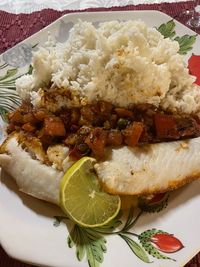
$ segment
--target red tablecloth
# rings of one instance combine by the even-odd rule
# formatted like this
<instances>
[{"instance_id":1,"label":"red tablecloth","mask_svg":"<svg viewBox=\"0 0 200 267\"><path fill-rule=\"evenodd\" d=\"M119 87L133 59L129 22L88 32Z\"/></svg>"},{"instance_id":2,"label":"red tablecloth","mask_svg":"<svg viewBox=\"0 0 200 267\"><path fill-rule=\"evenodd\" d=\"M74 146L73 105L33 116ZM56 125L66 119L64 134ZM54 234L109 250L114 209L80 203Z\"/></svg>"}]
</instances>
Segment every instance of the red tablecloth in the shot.
<instances>
[{"instance_id":1,"label":"red tablecloth","mask_svg":"<svg viewBox=\"0 0 200 267\"><path fill-rule=\"evenodd\" d=\"M48 9L47 9L29 14L17 14L19 15L11 14L0 10L0 54L6 50L36 32L43 28L63 15L68 13L77 12L81 11L74 11L66 10L61 12ZM84 10L80 12L91 11L116 11L123 10L121 11L132 10L159 10L167 14L185 24L188 18L180 15L182 11L186 10L190 10L192 7L192 0L187 2L172 3L152 4L149 5L145 4L134 6L133 5L124 7L115 7L107 9L106 8L90 9ZM2 248L0 248L0 267L31 267L31 265L24 264L12 259L6 255ZM185 267L200 267L200 253L190 261ZM200 30L196 32L200 34Z\"/></svg>"}]
</instances>

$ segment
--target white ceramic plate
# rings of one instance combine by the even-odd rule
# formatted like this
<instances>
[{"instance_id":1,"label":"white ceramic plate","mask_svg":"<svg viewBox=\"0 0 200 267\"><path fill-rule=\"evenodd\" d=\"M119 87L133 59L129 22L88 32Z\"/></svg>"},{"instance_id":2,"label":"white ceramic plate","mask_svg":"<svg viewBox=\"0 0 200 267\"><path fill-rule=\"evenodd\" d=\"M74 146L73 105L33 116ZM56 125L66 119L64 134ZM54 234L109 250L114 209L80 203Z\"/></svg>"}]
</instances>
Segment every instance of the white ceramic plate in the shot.
<instances>
[{"instance_id":1,"label":"white ceramic plate","mask_svg":"<svg viewBox=\"0 0 200 267\"><path fill-rule=\"evenodd\" d=\"M133 267L158 266L166 267L184 266L194 255L200 251L200 214L199 210L200 202L200 181L195 182L163 197L153 203L144 205L134 210L129 219L133 222L131 228L126 230L128 234L116 223L117 228L113 232L121 230L120 234L102 234L101 239L96 240L99 234L93 230L89 238L88 232L84 232L90 242L87 246L83 246L76 251L76 246L68 247L73 243L68 239L69 231L74 228L70 221L62 221L57 228L54 224L54 216L62 215L57 207L33 198L19 192L15 184L11 178L3 173L0 185L0 242L4 249L11 257L40 266L67 267L89 266L94 267L100 266L104 267L119 266ZM158 26L171 20L169 16L157 11L127 11L121 12L77 13L64 16L49 26L8 51L0 56L0 109L2 116L5 109L9 109L14 103L18 104L19 100L14 91L14 80L22 74L27 73L31 61L32 51L47 40L48 30L58 41L63 42L67 39L69 30L78 19L90 21L96 24L101 21L116 20L142 19L150 26ZM175 30L177 36L192 35L195 33L176 21ZM197 36L193 48L185 56L186 62L192 53L200 55L200 37ZM112 233L111 227L103 230ZM2 120L1 127L5 125ZM133 221L137 216L137 221ZM111 226L115 226L114 221ZM165 259L168 257L173 259Z\"/></svg>"}]
</instances>

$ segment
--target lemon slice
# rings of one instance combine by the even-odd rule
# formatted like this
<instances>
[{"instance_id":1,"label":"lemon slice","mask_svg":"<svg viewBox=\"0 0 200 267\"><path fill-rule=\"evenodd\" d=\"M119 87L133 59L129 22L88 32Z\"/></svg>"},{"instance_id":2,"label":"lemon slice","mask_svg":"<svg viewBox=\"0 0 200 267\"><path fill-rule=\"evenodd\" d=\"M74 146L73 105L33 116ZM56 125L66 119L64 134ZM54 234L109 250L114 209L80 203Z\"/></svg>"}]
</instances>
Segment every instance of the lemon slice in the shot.
<instances>
[{"instance_id":1,"label":"lemon slice","mask_svg":"<svg viewBox=\"0 0 200 267\"><path fill-rule=\"evenodd\" d=\"M120 209L121 203L120 197L115 195L111 195L107 193L102 190L95 173L93 167L95 160L89 157L83 157L69 168L63 177L61 181L60 188L60 205L63 211L74 221L78 224L85 227L98 227L106 224L114 218L118 213Z\"/></svg>"}]
</instances>

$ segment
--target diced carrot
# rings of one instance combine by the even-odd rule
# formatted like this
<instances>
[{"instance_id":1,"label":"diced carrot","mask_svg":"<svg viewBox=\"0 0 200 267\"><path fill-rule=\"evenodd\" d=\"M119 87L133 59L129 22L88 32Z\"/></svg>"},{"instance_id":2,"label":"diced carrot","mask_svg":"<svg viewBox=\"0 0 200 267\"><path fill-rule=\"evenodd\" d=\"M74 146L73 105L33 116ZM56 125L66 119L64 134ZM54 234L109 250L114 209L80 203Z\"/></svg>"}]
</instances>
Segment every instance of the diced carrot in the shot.
<instances>
[{"instance_id":1,"label":"diced carrot","mask_svg":"<svg viewBox=\"0 0 200 267\"><path fill-rule=\"evenodd\" d=\"M45 134L45 128L43 127L36 132L38 138L40 138L44 136Z\"/></svg>"},{"instance_id":2,"label":"diced carrot","mask_svg":"<svg viewBox=\"0 0 200 267\"><path fill-rule=\"evenodd\" d=\"M109 131L107 138L107 143L108 145L112 145L117 146L122 144L123 140L123 138L121 132L118 130L113 130Z\"/></svg>"},{"instance_id":3,"label":"diced carrot","mask_svg":"<svg viewBox=\"0 0 200 267\"><path fill-rule=\"evenodd\" d=\"M156 127L156 134L158 138L171 138L176 136L177 135L176 126L176 122L174 118L171 115L159 114L158 113L154 115L155 129Z\"/></svg>"},{"instance_id":4,"label":"diced carrot","mask_svg":"<svg viewBox=\"0 0 200 267\"><path fill-rule=\"evenodd\" d=\"M80 117L80 113L78 109L77 108L73 108L75 109L72 109L71 114L71 124L78 124L79 119Z\"/></svg>"},{"instance_id":5,"label":"diced carrot","mask_svg":"<svg viewBox=\"0 0 200 267\"><path fill-rule=\"evenodd\" d=\"M29 122L25 123L22 127L22 129L28 132L33 132L37 129Z\"/></svg>"},{"instance_id":6,"label":"diced carrot","mask_svg":"<svg viewBox=\"0 0 200 267\"><path fill-rule=\"evenodd\" d=\"M102 158L104 155L104 149L106 144L107 132L100 128L95 128L89 135L85 140L85 142L89 147L97 158Z\"/></svg>"},{"instance_id":7,"label":"diced carrot","mask_svg":"<svg viewBox=\"0 0 200 267\"><path fill-rule=\"evenodd\" d=\"M129 126L122 132L124 136L124 141L127 145L132 147L133 146L137 145L139 141L141 135L143 131L144 127L143 123L139 122L134 122Z\"/></svg>"},{"instance_id":8,"label":"diced carrot","mask_svg":"<svg viewBox=\"0 0 200 267\"><path fill-rule=\"evenodd\" d=\"M33 113L35 118L39 121L43 121L46 116L47 116L47 112L46 112L43 110L36 110L38 111L34 111L34 113Z\"/></svg>"},{"instance_id":9,"label":"diced carrot","mask_svg":"<svg viewBox=\"0 0 200 267\"><path fill-rule=\"evenodd\" d=\"M44 122L45 134L51 136L65 136L66 134L66 132L64 124L61 119L60 119L57 117L46 117L44 120Z\"/></svg>"},{"instance_id":10,"label":"diced carrot","mask_svg":"<svg viewBox=\"0 0 200 267\"><path fill-rule=\"evenodd\" d=\"M13 123L9 123L7 127L7 132L8 134L14 131L15 131L15 124Z\"/></svg>"},{"instance_id":11,"label":"diced carrot","mask_svg":"<svg viewBox=\"0 0 200 267\"><path fill-rule=\"evenodd\" d=\"M133 112L127 109L123 108L115 108L115 111L120 118L122 117L123 118L129 118L133 117Z\"/></svg>"},{"instance_id":12,"label":"diced carrot","mask_svg":"<svg viewBox=\"0 0 200 267\"><path fill-rule=\"evenodd\" d=\"M18 123L23 124L23 116L18 109L14 111L9 113L8 116L10 122L14 123Z\"/></svg>"},{"instance_id":13,"label":"diced carrot","mask_svg":"<svg viewBox=\"0 0 200 267\"><path fill-rule=\"evenodd\" d=\"M23 119L24 123L28 123L28 122L33 124L37 122L37 120L32 113L28 113L24 115L23 114Z\"/></svg>"}]
</instances>

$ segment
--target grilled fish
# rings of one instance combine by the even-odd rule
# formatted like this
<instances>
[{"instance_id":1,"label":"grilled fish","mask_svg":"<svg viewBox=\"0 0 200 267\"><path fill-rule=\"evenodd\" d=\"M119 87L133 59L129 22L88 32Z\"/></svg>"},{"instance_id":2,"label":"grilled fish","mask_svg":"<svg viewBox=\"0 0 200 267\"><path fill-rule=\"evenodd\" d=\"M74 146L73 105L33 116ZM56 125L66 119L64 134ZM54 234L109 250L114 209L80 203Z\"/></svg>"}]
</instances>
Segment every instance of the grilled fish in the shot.
<instances>
[{"instance_id":1,"label":"grilled fish","mask_svg":"<svg viewBox=\"0 0 200 267\"><path fill-rule=\"evenodd\" d=\"M156 144L149 144L144 146L131 148L126 146L116 149L108 149L107 154L107 159L96 164L95 167L97 173L100 181L106 190L112 194L133 195L143 195L154 194L175 189L200 177L200 137L182 141L165 142Z\"/></svg>"},{"instance_id":2,"label":"grilled fish","mask_svg":"<svg viewBox=\"0 0 200 267\"><path fill-rule=\"evenodd\" d=\"M100 182L108 193L123 195L144 195L155 194L160 192L164 192L175 189L200 177L200 138L195 138L185 141L178 141L155 144L151 144L139 147L129 148L131 147L107 148L106 155L105 161L97 162L94 167L97 173ZM42 199L59 205L59 184L64 172L56 169L54 166L47 165L34 157L27 151L23 147L19 142L17 136L13 135L8 138L4 144L3 152L0 156L0 166L8 172L16 181L20 190L37 198Z\"/></svg>"}]
</instances>

